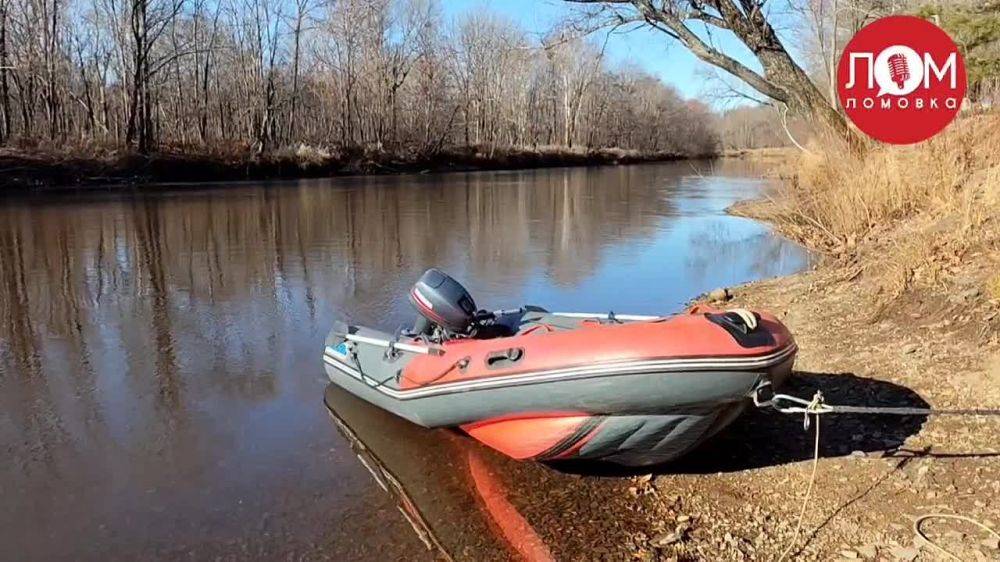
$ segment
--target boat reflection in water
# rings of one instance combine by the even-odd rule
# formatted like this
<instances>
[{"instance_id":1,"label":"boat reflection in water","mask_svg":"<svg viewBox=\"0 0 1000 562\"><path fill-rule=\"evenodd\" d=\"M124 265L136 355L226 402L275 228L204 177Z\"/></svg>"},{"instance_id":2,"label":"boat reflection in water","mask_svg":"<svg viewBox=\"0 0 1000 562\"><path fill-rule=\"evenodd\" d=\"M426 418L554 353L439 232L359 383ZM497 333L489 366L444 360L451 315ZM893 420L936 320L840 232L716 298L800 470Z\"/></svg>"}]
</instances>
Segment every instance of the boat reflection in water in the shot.
<instances>
[{"instance_id":1,"label":"boat reflection in water","mask_svg":"<svg viewBox=\"0 0 1000 562\"><path fill-rule=\"evenodd\" d=\"M518 554L532 560L552 560L551 552L527 521L506 498L503 485L494 477L490 463L501 460L470 440L448 431L434 431L421 428L364 402L332 384L327 387L324 399L336 427L381 488L393 497L398 507L417 535L431 553L448 560L467 557L504 559Z\"/></svg>"},{"instance_id":2,"label":"boat reflection in water","mask_svg":"<svg viewBox=\"0 0 1000 562\"><path fill-rule=\"evenodd\" d=\"M454 431L424 429L367 403L332 384L327 387L324 400L337 427L378 484L390 494L431 555L446 559L503 560L513 559L542 560L579 559L600 553L609 554L628 547L635 533L647 531L648 517L643 517L645 498L630 496L628 478L585 478L563 473L542 464L515 462ZM607 509L615 509L621 518L602 517Z\"/></svg>"}]
</instances>

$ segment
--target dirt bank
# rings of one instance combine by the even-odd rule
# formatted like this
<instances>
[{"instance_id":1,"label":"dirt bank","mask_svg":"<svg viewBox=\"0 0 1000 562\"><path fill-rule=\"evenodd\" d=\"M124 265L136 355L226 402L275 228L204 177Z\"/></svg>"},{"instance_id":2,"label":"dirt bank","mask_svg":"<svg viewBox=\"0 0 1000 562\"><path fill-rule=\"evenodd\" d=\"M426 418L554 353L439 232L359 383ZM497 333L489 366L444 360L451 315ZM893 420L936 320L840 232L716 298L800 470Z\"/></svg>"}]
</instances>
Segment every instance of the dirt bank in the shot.
<instances>
[{"instance_id":1,"label":"dirt bank","mask_svg":"<svg viewBox=\"0 0 1000 562\"><path fill-rule=\"evenodd\" d=\"M1000 408L1000 254L997 250L996 162L990 147L974 137L969 145L983 154L966 151L958 161L969 171L922 200L906 192L899 211L858 231L823 227L824 217L801 205L830 195L796 194L801 200L760 202L742 206L737 213L758 217L786 217L777 227L821 252L822 258L811 272L734 288L735 299L725 304L773 310L792 329L800 347L795 376L786 391L808 399L819 388L832 404L961 408ZM945 513L971 517L1000 531L1000 417L825 416L821 422L820 457L814 490L804 517L802 533L787 559L822 560L947 560L913 532L913 519L922 514ZM637 493L656 498L658 535L637 537L645 542L637 554L642 559L777 560L792 542L794 529L811 474L814 432L803 430L801 417L755 410L696 454L646 483L637 479ZM968 523L932 519L922 525L929 537L964 560L1000 560L998 539ZM916 148L904 153L871 156L889 161L924 159ZM879 191L858 191L853 204L877 211L871 200ZM940 170L948 164L939 152L930 155L944 162L927 169ZM775 205L787 205L779 214L772 211Z\"/></svg>"},{"instance_id":2,"label":"dirt bank","mask_svg":"<svg viewBox=\"0 0 1000 562\"><path fill-rule=\"evenodd\" d=\"M968 293L962 302L917 294L881 317L858 302L859 280L846 279L836 267L822 266L816 271L737 288L733 304L764 308L777 312L794 332L801 349L790 393L806 397L821 388L830 404L1000 408L1000 354L996 342L980 338L975 329L980 322L957 323L954 318L973 317L984 321L991 304ZM936 560L933 550L914 537L912 518L923 513L954 513L973 517L996 529L1000 516L1000 419L842 416L822 419L820 459L814 492L804 520L802 536L790 559L823 560L862 558L885 560ZM752 411L674 474L655 476L647 490L658 498L665 532L674 531L677 524L690 525L682 541L657 549L655 536L645 554L666 558L713 560L777 559L789 543L810 476L813 433L803 431L801 417ZM925 524L930 536L966 560L1000 560L1000 547L972 525L932 521Z\"/></svg>"},{"instance_id":3,"label":"dirt bank","mask_svg":"<svg viewBox=\"0 0 1000 562\"><path fill-rule=\"evenodd\" d=\"M262 155L236 150L228 150L212 153L165 151L149 155L129 153L94 153L81 155L71 151L0 149L0 192L73 190L84 188L129 187L154 183L181 182L204 182L324 177L343 175L417 173L456 171L495 170L590 165L612 165L675 160L713 155L692 156L668 152L643 152L619 149L571 149L559 147L544 147L491 150L479 147L453 148L430 154L404 154L358 149L328 150L301 145Z\"/></svg>"}]
</instances>

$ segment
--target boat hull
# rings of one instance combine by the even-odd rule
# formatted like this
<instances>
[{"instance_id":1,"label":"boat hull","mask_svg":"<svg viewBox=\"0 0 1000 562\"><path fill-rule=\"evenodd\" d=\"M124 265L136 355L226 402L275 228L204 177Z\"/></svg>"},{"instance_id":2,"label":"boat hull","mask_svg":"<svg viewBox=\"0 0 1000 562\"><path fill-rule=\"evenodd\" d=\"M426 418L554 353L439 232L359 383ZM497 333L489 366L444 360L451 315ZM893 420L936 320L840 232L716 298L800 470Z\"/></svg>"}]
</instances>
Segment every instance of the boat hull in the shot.
<instances>
[{"instance_id":1,"label":"boat hull","mask_svg":"<svg viewBox=\"0 0 1000 562\"><path fill-rule=\"evenodd\" d=\"M778 388L790 374L797 348L789 336L778 338L781 344L764 348L760 354L631 358L479 376L457 377L442 381L431 376L432 384L407 384L406 374L414 363L404 358L385 359L385 350L363 349L349 357L330 351L343 340L331 333L324 361L329 380L360 398L423 427L458 427L478 440L514 458L528 460L600 460L635 466L667 462L685 454L729 424L750 402L749 395L766 382ZM364 367L377 364L386 367L379 370Z\"/></svg>"}]
</instances>

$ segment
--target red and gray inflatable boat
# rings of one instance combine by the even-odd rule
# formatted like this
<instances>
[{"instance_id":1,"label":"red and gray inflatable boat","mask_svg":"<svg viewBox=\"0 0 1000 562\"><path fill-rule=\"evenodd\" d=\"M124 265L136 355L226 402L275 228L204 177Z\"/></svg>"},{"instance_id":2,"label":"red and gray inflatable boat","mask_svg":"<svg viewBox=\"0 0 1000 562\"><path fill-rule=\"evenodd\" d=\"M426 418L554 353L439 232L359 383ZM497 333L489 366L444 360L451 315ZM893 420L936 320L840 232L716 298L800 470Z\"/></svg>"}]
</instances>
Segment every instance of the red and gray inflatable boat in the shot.
<instances>
[{"instance_id":1,"label":"red and gray inflatable boat","mask_svg":"<svg viewBox=\"0 0 1000 562\"><path fill-rule=\"evenodd\" d=\"M752 394L769 385L776 388L789 376L797 348L788 330L770 314L743 310L724 311L697 306L680 315L657 317L580 313L555 313L531 306L493 312L479 311L470 295L458 282L436 269L427 270L410 292L410 300L420 313L414 327L394 335L367 328L338 323L328 336L323 359L331 382L381 408L425 427L456 427L489 446L515 458L536 460L593 459L635 466L665 462L683 455L726 426L743 410Z\"/></svg>"}]
</instances>

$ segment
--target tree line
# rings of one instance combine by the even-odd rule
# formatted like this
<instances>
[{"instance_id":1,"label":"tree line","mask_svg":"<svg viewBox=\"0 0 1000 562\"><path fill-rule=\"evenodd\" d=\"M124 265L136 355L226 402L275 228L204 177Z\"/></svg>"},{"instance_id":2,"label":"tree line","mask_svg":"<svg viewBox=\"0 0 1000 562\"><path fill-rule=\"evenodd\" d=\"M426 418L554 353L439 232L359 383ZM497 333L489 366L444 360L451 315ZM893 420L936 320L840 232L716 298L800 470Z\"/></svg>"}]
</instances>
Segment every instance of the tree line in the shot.
<instances>
[{"instance_id":1,"label":"tree line","mask_svg":"<svg viewBox=\"0 0 1000 562\"><path fill-rule=\"evenodd\" d=\"M557 146L569 148L608 147L693 154L714 152L717 140L709 107L686 99L658 79L631 67L610 64L601 34L585 37L555 33L539 38L497 14L478 10L448 21L434 0L0 0L0 145L39 143L148 151L163 149L210 150L237 147L263 152L294 144L428 154L458 146L475 146L490 151L506 147Z\"/></svg>"}]
</instances>

